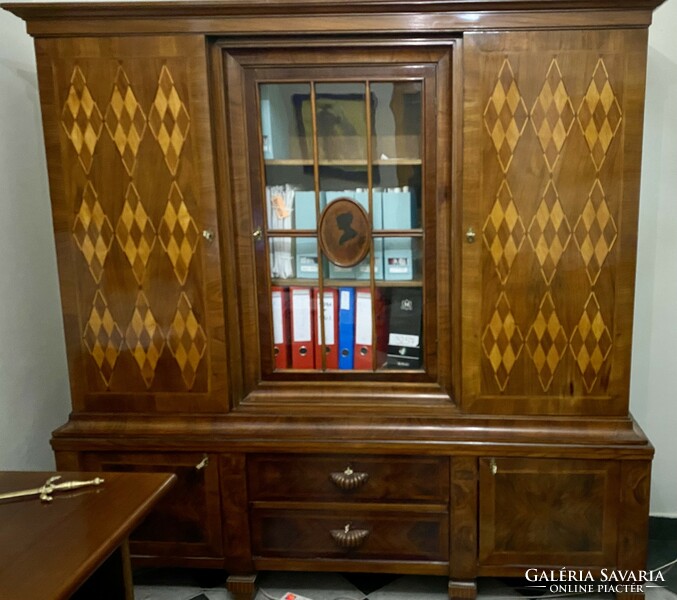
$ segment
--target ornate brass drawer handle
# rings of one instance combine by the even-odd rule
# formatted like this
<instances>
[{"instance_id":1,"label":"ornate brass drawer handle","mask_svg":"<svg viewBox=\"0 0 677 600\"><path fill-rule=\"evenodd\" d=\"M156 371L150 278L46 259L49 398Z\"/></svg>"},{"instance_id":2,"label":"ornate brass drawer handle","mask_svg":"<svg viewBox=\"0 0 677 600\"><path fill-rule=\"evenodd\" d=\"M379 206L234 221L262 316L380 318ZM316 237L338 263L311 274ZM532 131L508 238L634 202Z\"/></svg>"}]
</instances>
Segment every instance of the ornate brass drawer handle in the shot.
<instances>
[{"instance_id":1,"label":"ornate brass drawer handle","mask_svg":"<svg viewBox=\"0 0 677 600\"><path fill-rule=\"evenodd\" d=\"M351 524L346 524L343 529L331 530L332 537L339 546L346 549L352 549L357 548L362 545L362 544L369 534L369 530L363 529L351 529Z\"/></svg>"},{"instance_id":2,"label":"ornate brass drawer handle","mask_svg":"<svg viewBox=\"0 0 677 600\"><path fill-rule=\"evenodd\" d=\"M354 472L349 465L343 472L333 472L329 475L331 480L338 488L345 490L350 490L358 488L366 483L369 478L369 474L364 472Z\"/></svg>"},{"instance_id":3,"label":"ornate brass drawer handle","mask_svg":"<svg viewBox=\"0 0 677 600\"><path fill-rule=\"evenodd\" d=\"M199 463L195 465L195 470L200 471L204 469L208 466L209 462L209 457L205 454L204 454L202 459Z\"/></svg>"}]
</instances>

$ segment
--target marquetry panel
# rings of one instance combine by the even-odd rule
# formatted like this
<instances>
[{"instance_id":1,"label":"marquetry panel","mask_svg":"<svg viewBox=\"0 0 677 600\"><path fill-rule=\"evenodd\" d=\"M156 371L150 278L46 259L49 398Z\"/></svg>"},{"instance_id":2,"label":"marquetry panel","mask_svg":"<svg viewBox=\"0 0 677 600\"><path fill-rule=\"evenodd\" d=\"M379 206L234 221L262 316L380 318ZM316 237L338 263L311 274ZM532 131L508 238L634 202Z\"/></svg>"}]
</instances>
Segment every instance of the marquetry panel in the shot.
<instances>
[{"instance_id":1,"label":"marquetry panel","mask_svg":"<svg viewBox=\"0 0 677 600\"><path fill-rule=\"evenodd\" d=\"M75 369L73 391L75 409L99 410L118 409L214 410L227 405L227 395L214 393L224 387L225 368L210 369L210 360L225 361L224 335L210 339L214 331L224 330L218 247L202 237L201 230L217 230L208 112L205 46L199 36L179 38L104 38L88 40L39 40L38 47L44 118L50 147L61 149L49 157L63 301L67 327L69 360Z\"/></svg>"},{"instance_id":2,"label":"marquetry panel","mask_svg":"<svg viewBox=\"0 0 677 600\"><path fill-rule=\"evenodd\" d=\"M479 504L480 508L479 565L503 564L522 565L605 565L614 563L617 537L619 464L611 461L591 461L508 458L480 459Z\"/></svg>"},{"instance_id":3,"label":"marquetry panel","mask_svg":"<svg viewBox=\"0 0 677 600\"><path fill-rule=\"evenodd\" d=\"M463 228L481 230L482 243L463 245L463 306L463 401L468 409L492 412L520 412L620 414L626 410L635 252L638 157L633 144L638 144L642 112L641 95L637 93L643 82L644 33L631 31L585 32L470 33L464 46L465 79Z\"/></svg>"}]
</instances>

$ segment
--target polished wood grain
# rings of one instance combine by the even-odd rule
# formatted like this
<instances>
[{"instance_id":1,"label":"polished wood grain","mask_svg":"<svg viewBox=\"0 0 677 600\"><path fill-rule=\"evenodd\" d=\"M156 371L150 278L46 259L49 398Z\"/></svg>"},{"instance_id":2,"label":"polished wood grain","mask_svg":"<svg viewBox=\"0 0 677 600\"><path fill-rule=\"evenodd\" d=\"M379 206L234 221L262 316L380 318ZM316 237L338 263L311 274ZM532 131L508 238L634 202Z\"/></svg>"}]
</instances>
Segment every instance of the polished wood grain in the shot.
<instances>
[{"instance_id":1,"label":"polished wood grain","mask_svg":"<svg viewBox=\"0 0 677 600\"><path fill-rule=\"evenodd\" d=\"M170 564L173 559L191 557L194 564L199 564L203 558L206 566L213 565L208 559L223 557L223 550L221 532L221 509L218 464L218 455L202 453L84 453L80 465L87 470L111 473L133 473L142 472L175 474L175 486L156 506L130 538L130 547L135 556L146 557L147 564L154 557L161 556Z\"/></svg>"},{"instance_id":2,"label":"polished wood grain","mask_svg":"<svg viewBox=\"0 0 677 600\"><path fill-rule=\"evenodd\" d=\"M451 516L450 531L450 595L456 596L473 593L466 582L476 576L478 539L478 473L477 460L473 457L453 457L451 461L450 477L451 481L450 498L450 512ZM451 590L452 582L456 588L453 594Z\"/></svg>"},{"instance_id":3,"label":"polished wood grain","mask_svg":"<svg viewBox=\"0 0 677 600\"><path fill-rule=\"evenodd\" d=\"M474 200L465 204L464 227L477 230L477 243L464 245L465 306L463 407L468 411L510 413L593 414L623 414L627 412L632 309L628 302L633 284L638 172L626 168L625 150L635 153L636 124L641 122L642 102L636 91L643 88L645 32L575 32L468 35L464 45L466 107L464 185Z\"/></svg>"},{"instance_id":4,"label":"polished wood grain","mask_svg":"<svg viewBox=\"0 0 677 600\"><path fill-rule=\"evenodd\" d=\"M565 460L484 458L480 460L479 541L479 564L484 565L499 564L522 565L577 565L602 566L614 563L617 540L619 473L619 463L614 461L573 461Z\"/></svg>"},{"instance_id":5,"label":"polished wood grain","mask_svg":"<svg viewBox=\"0 0 677 600\"><path fill-rule=\"evenodd\" d=\"M3 524L0 534L0 586L6 599L42 598L46 600L56 600L70 598L103 563L120 547L125 545L127 536L171 487L174 479L172 474L104 474L104 483L100 486L64 493L56 492L51 503L41 503L37 496L0 502L0 514ZM0 477L0 493L38 487L56 473L40 472L1 472ZM118 565L107 565L112 576L117 570L117 580L110 580L107 588L94 588L91 582L87 588L101 598L132 598L122 584L124 556L117 555L112 559L118 561ZM64 481L92 479L92 472L60 472Z\"/></svg>"}]
</instances>

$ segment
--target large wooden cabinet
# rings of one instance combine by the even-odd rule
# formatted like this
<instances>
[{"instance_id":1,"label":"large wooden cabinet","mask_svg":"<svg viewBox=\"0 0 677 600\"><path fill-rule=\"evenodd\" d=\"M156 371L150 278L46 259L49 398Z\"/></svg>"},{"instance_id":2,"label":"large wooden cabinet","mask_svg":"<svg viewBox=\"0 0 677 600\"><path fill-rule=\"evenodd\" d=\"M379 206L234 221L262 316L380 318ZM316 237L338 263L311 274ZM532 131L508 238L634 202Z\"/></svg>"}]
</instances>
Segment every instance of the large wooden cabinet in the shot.
<instances>
[{"instance_id":1,"label":"large wooden cabinet","mask_svg":"<svg viewBox=\"0 0 677 600\"><path fill-rule=\"evenodd\" d=\"M69 422L53 433L52 443L60 469L177 472L180 482L131 540L138 563L225 568L235 597L249 598L260 569L367 571L448 575L450 597L472 598L478 575L522 575L528 567L645 568L651 446L628 412L628 399L647 28L656 2L454 2L223 1L219 2L9 5L35 38L73 405ZM363 320L346 339L330 317L339 305ZM297 302L310 315L303 324L290 322ZM334 355L350 339L346 358Z\"/></svg>"}]
</instances>

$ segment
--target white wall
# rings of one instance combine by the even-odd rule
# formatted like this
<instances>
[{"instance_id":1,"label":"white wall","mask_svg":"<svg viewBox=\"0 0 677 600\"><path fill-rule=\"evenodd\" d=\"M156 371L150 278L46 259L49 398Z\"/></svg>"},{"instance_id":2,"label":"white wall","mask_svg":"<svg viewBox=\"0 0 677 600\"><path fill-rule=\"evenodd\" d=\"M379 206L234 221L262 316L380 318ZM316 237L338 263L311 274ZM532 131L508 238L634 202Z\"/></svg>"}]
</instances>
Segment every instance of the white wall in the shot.
<instances>
[{"instance_id":1,"label":"white wall","mask_svg":"<svg viewBox=\"0 0 677 600\"><path fill-rule=\"evenodd\" d=\"M69 395L54 250L32 44L20 20L0 10L0 308L0 469L27 469L50 468L53 463L48 443L51 430L68 419ZM677 479L673 459L677 450L677 355L672 353L677 349L677 167L677 36L673 30L677 19L677 0L669 0L656 11L650 35L640 228L631 399L631 410L656 446L652 488L652 513L677 516Z\"/></svg>"},{"instance_id":2,"label":"white wall","mask_svg":"<svg viewBox=\"0 0 677 600\"><path fill-rule=\"evenodd\" d=\"M631 395L631 410L653 443L656 449L652 478L652 514L677 517L677 473L674 462L677 452L677 37L675 27L677 23L677 0L669 0L654 13L654 24L650 27L641 195Z\"/></svg>"},{"instance_id":3,"label":"white wall","mask_svg":"<svg viewBox=\"0 0 677 600\"><path fill-rule=\"evenodd\" d=\"M51 431L66 421L70 405L67 370L54 247L38 97L35 61L32 40L27 36L23 22L0 9L0 470L17 469L51 470L55 466L49 443Z\"/></svg>"}]
</instances>

